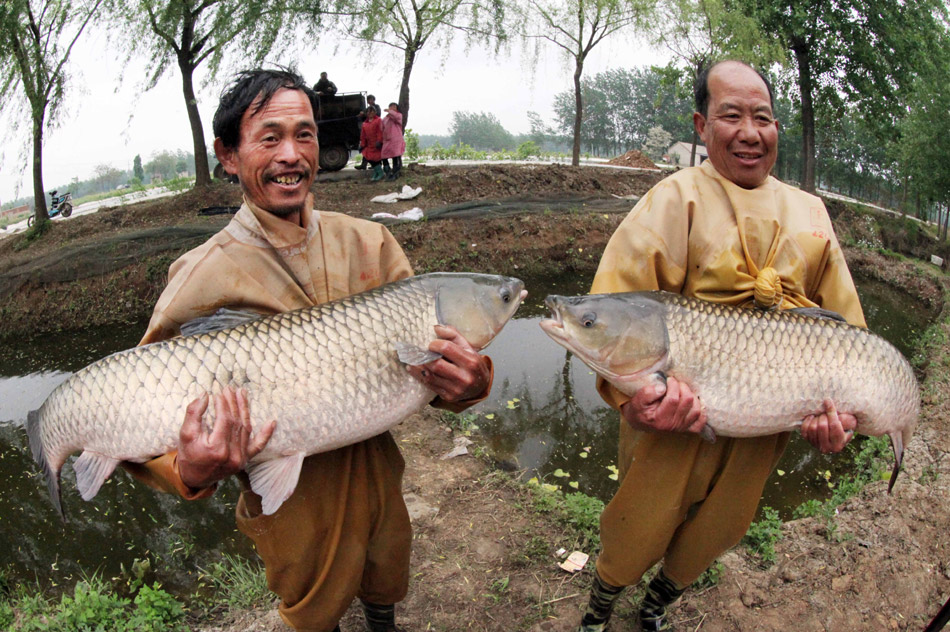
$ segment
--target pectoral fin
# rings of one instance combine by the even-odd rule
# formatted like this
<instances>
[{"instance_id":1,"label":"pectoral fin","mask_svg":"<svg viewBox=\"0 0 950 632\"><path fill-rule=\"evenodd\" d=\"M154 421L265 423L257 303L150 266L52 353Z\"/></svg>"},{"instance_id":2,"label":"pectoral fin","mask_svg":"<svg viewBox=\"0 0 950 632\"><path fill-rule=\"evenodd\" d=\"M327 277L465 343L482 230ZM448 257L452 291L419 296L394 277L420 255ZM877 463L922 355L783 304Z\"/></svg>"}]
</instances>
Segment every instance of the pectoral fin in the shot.
<instances>
[{"instance_id":1,"label":"pectoral fin","mask_svg":"<svg viewBox=\"0 0 950 632\"><path fill-rule=\"evenodd\" d=\"M111 474L120 461L116 459L88 451L83 451L73 464L73 468L76 475L77 487L83 499L87 501L95 497L104 482Z\"/></svg>"},{"instance_id":2,"label":"pectoral fin","mask_svg":"<svg viewBox=\"0 0 950 632\"><path fill-rule=\"evenodd\" d=\"M416 366L426 364L442 357L441 354L433 352L415 345L408 344L403 342L395 342L395 346L399 360L407 365Z\"/></svg>"},{"instance_id":3,"label":"pectoral fin","mask_svg":"<svg viewBox=\"0 0 950 632\"><path fill-rule=\"evenodd\" d=\"M713 428L707 424L703 428L700 432L700 436L706 441L711 444L715 443L717 439L717 436Z\"/></svg>"},{"instance_id":4,"label":"pectoral fin","mask_svg":"<svg viewBox=\"0 0 950 632\"><path fill-rule=\"evenodd\" d=\"M265 515L272 515L292 493L297 485L304 457L302 452L287 456L249 465L246 469L249 476L252 490L262 497L262 510Z\"/></svg>"}]
</instances>

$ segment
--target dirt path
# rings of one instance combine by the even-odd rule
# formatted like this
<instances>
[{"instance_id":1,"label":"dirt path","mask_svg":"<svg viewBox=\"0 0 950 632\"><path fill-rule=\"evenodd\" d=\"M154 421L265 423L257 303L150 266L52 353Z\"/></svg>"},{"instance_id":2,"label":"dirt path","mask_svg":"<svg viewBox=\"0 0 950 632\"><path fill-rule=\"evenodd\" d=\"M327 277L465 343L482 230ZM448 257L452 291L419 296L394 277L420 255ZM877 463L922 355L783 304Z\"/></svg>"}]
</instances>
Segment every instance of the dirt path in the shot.
<instances>
[{"instance_id":1,"label":"dirt path","mask_svg":"<svg viewBox=\"0 0 950 632\"><path fill-rule=\"evenodd\" d=\"M901 287L942 312L943 328L938 334L924 381L922 424L907 451L906 469L890 497L883 482L872 484L841 507L832 527L815 517L786 523L776 547L777 563L765 568L742 545L725 555L716 585L688 591L672 616L677 630L750 631L920 630L950 593L950 382L948 284L912 263L862 248L846 250L851 268ZM396 434L407 460L405 488L415 520L410 596L398 608L398 621L411 630L574 630L587 597L588 574L569 575L557 568L553 551L584 546L577 533L538 493L514 481L516 474L497 471L487 456L441 460L457 435L437 411L428 411L400 426ZM56 230L24 249L22 237L0 238L0 338L39 332L43 322L67 329L146 317L164 283L167 266L176 256L225 224L228 216L198 217L198 208L239 204L237 187L221 185L208 190L101 212L56 226ZM618 210L591 210L582 202L575 208L475 219L449 219L392 226L417 271L474 270L511 274L592 272L611 233L625 213ZM594 192L604 200L644 194L660 174L549 166L527 167L494 166L463 169L409 168L407 182L425 191L418 199L383 207L367 202L392 187L355 178L315 184L319 207L365 217L379 210L397 213L417 205L427 210L471 200L531 195L582 199ZM843 244L893 240L895 233L875 234L872 223L839 203L830 206ZM239 613L233 619L208 623L200 630L221 632L286 630L272 611ZM630 589L620 603L611 630L635 629L636 591ZM362 629L355 610L343 622L344 631ZM919 236L902 235L908 252L920 247Z\"/></svg>"}]
</instances>

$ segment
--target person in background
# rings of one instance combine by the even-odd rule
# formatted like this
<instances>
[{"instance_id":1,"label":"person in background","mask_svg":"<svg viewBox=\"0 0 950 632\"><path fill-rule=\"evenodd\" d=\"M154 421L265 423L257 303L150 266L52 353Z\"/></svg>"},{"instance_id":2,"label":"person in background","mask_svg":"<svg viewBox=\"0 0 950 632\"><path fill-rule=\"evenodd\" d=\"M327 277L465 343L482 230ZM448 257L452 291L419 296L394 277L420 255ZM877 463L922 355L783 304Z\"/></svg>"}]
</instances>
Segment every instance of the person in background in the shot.
<instances>
[{"instance_id":1,"label":"person in background","mask_svg":"<svg viewBox=\"0 0 950 632\"><path fill-rule=\"evenodd\" d=\"M228 173L238 174L244 203L227 227L173 263L141 345L179 336L181 325L225 307L275 314L336 300L413 275L409 261L389 231L379 224L338 213L315 210L311 189L320 156L313 108L318 98L295 72L260 69L240 73L222 96L213 121L215 154ZM305 457L295 491L271 516L262 513L261 498L251 490L243 466L263 449L275 427L273 422L252 436L248 410L254 406L242 389L215 394L215 422L210 430L203 419L209 403L207 395L189 404L180 433L178 449L141 464L123 464L137 477L153 487L191 499L210 497L221 480L236 474L242 488L236 511L238 528L251 539L264 563L269 588L280 597L279 615L290 627L311 632L339 630L338 622L355 598L360 598L368 632L396 632L394 605L405 597L409 580L411 525L402 492L403 458L390 432L348 446ZM492 381L492 361L476 352L453 328L437 327L430 349L442 358L408 371L437 395L431 404L458 413L486 396Z\"/></svg>"},{"instance_id":2,"label":"person in background","mask_svg":"<svg viewBox=\"0 0 950 632\"><path fill-rule=\"evenodd\" d=\"M764 76L740 61L722 61L703 72L696 82L694 125L710 156L701 166L681 170L654 186L625 218L607 244L590 293L615 293L658 289L725 304L772 309L815 306L839 312L850 324L866 326L859 299L824 204L819 198L789 186L769 176L777 158L778 124L773 115L772 87ZM668 629L667 609L720 555L740 541L753 520L765 483L790 440L790 432L750 438L720 438L711 444L699 436L706 422L704 406L688 385L669 377L665 386L648 386L629 398L601 378L596 385L605 401L621 413L618 466L622 477L619 488L600 518L602 549L597 561L589 603L581 621L580 632L604 631L614 604L624 587L637 584L645 572L662 560L663 565L648 585L639 612L641 629L653 632ZM822 413L802 420L801 435L823 453L839 452L850 440L857 422L853 416L837 413L831 401Z\"/></svg>"},{"instance_id":3,"label":"person in background","mask_svg":"<svg viewBox=\"0 0 950 632\"><path fill-rule=\"evenodd\" d=\"M321 72L319 81L314 85L313 90L318 96L334 96L337 92L337 88L335 84L328 79L327 72Z\"/></svg>"},{"instance_id":4,"label":"person in background","mask_svg":"<svg viewBox=\"0 0 950 632\"><path fill-rule=\"evenodd\" d=\"M367 107L363 113L365 120L361 127L360 144L360 151L364 161L368 163L373 169L372 181L380 181L384 176L381 164L381 150L383 146L383 136L381 119L377 115L376 110L372 107Z\"/></svg>"},{"instance_id":5,"label":"person in background","mask_svg":"<svg viewBox=\"0 0 950 632\"><path fill-rule=\"evenodd\" d=\"M402 156L405 151L405 143L402 124L403 118L397 103L389 103L386 116L382 119L383 141L381 156L387 180L394 180L399 177L402 166ZM392 158L392 168L388 160Z\"/></svg>"},{"instance_id":6,"label":"person in background","mask_svg":"<svg viewBox=\"0 0 950 632\"><path fill-rule=\"evenodd\" d=\"M381 117L381 107L376 103L376 99L374 95L370 94L366 98L368 108L374 109L376 116ZM368 163L365 157L361 157L361 162L354 167L358 170L363 170L367 168ZM360 112L359 117L361 123L366 120L366 110Z\"/></svg>"}]
</instances>

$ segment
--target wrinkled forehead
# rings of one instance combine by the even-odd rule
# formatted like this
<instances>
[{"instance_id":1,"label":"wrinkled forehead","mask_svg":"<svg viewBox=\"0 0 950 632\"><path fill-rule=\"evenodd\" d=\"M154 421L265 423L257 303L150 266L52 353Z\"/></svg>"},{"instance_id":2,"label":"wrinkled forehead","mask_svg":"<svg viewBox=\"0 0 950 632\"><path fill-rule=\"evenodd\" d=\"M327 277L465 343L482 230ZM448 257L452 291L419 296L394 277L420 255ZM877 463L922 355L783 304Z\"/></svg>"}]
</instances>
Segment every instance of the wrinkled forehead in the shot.
<instances>
[{"instance_id":1,"label":"wrinkled forehead","mask_svg":"<svg viewBox=\"0 0 950 632\"><path fill-rule=\"evenodd\" d=\"M311 124L315 126L315 122L311 103L307 95L301 90L286 88L280 88L262 105L264 94L258 95L242 116L242 126L272 126L276 124L291 124L297 126Z\"/></svg>"}]
</instances>

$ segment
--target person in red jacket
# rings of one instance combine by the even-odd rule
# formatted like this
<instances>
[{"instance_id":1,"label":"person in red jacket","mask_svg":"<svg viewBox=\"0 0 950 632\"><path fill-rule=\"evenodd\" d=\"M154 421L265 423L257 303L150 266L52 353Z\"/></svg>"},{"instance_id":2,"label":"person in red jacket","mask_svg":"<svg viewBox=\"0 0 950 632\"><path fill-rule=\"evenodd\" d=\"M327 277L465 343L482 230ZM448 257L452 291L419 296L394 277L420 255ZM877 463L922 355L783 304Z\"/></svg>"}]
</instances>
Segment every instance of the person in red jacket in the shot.
<instances>
[{"instance_id":1,"label":"person in red jacket","mask_svg":"<svg viewBox=\"0 0 950 632\"><path fill-rule=\"evenodd\" d=\"M370 106L364 111L365 119L361 129L360 144L360 150L364 159L373 169L372 181L381 180L384 176L381 164L381 150L383 146L383 134L381 122L374 108Z\"/></svg>"}]
</instances>

